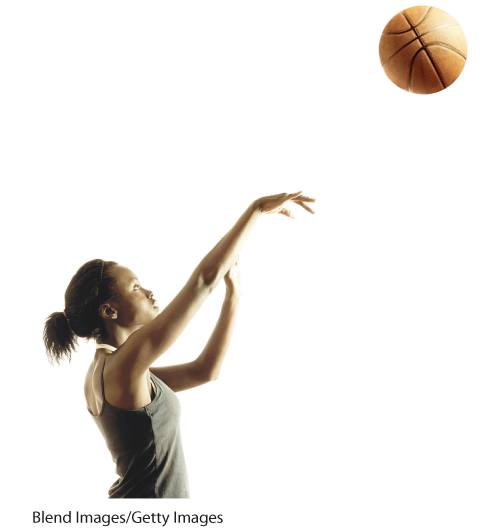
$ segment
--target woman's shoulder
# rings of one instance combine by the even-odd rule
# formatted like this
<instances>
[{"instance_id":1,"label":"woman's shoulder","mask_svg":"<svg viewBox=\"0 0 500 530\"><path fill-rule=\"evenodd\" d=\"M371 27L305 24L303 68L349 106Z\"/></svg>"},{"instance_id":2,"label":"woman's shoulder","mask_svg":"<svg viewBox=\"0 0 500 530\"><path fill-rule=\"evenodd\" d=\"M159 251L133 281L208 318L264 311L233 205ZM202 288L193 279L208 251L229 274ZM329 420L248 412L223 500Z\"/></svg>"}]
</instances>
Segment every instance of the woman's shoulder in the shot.
<instances>
[{"instance_id":1,"label":"woman's shoulder","mask_svg":"<svg viewBox=\"0 0 500 530\"><path fill-rule=\"evenodd\" d=\"M87 408L93 413L96 414L97 406L97 402L95 392L96 388L100 388L102 365L99 363L100 357L96 352L87 370L84 382L84 393L87 404ZM101 365L101 371L97 370Z\"/></svg>"}]
</instances>

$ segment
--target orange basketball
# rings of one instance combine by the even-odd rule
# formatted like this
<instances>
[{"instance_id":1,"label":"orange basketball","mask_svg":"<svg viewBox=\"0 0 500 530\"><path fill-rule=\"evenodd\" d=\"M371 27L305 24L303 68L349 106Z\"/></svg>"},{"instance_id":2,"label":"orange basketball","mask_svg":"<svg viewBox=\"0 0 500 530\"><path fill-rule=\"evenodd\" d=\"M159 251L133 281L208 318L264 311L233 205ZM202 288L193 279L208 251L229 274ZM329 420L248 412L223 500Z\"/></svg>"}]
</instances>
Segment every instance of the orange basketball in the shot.
<instances>
[{"instance_id":1,"label":"orange basketball","mask_svg":"<svg viewBox=\"0 0 500 530\"><path fill-rule=\"evenodd\" d=\"M385 28L380 39L379 50L381 63L386 74L392 82L402 89L418 94L431 94L447 88L459 77L465 65L467 54L467 44L463 30L454 18L441 9L427 6L417 6L403 10L391 19Z\"/></svg>"}]
</instances>

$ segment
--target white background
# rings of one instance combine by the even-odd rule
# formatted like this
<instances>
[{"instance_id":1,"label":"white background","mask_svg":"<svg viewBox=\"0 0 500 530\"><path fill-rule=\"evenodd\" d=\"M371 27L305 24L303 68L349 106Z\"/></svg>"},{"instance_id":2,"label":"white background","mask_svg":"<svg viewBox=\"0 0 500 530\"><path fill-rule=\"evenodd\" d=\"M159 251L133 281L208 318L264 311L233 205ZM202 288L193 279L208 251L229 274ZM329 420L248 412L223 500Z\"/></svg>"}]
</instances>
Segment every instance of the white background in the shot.
<instances>
[{"instance_id":1,"label":"white background","mask_svg":"<svg viewBox=\"0 0 500 530\"><path fill-rule=\"evenodd\" d=\"M2 192L3 456L3 518L13 528L28 527L34 510L50 513L125 513L132 508L148 513L224 514L224 528L447 529L498 528L500 448L498 370L500 294L498 130L498 5L491 1L439 3L463 26L469 45L468 62L459 80L444 92L420 97L398 89L384 76L378 57L378 39L387 21L408 4L398 2L254 1L110 2L3 2L0 11L0 112ZM107 501L107 490L116 478L111 458L85 407L82 382L94 349L83 341L71 364L50 367L42 343L43 322L50 313L64 310L64 290L75 271L90 258L113 260L130 267L164 307L177 293L202 258L257 196L301 190L317 199L315 217L296 207L296 219L263 215L240 256L244 293L232 344L219 381L181 394L183 439L192 495L190 501ZM161 363L170 364L191 360L202 350L218 317L224 290L221 283Z\"/></svg>"}]
</instances>

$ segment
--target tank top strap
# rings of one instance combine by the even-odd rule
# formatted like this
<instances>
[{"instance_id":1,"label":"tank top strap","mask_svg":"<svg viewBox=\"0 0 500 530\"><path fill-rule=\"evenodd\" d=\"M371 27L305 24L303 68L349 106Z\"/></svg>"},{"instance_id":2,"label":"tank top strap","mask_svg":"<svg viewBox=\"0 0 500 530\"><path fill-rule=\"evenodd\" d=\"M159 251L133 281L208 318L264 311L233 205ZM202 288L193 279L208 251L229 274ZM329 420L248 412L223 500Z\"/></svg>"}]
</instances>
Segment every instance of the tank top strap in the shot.
<instances>
[{"instance_id":1,"label":"tank top strap","mask_svg":"<svg viewBox=\"0 0 500 530\"><path fill-rule=\"evenodd\" d=\"M108 350L112 352L112 353L117 350L117 348L113 346L106 344L100 343L96 345L96 350L103 348ZM104 386L104 369L106 358L105 356L104 358L102 371L101 380L101 385L103 401L105 401Z\"/></svg>"},{"instance_id":2,"label":"tank top strap","mask_svg":"<svg viewBox=\"0 0 500 530\"><path fill-rule=\"evenodd\" d=\"M103 365L101 377L101 387L102 391L103 405L105 400L104 387L104 369L106 360L106 356L103 361Z\"/></svg>"}]
</instances>

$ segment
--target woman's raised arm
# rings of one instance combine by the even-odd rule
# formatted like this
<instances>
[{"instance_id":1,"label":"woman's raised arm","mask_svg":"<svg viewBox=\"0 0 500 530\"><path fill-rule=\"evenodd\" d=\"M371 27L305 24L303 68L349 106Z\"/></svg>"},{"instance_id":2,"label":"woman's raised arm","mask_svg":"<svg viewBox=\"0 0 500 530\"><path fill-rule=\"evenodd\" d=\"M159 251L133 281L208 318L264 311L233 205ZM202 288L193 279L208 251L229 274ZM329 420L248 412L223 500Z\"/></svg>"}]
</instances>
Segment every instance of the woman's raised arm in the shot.
<instances>
[{"instance_id":1,"label":"woman's raised arm","mask_svg":"<svg viewBox=\"0 0 500 530\"><path fill-rule=\"evenodd\" d=\"M229 270L224 277L226 288L226 293L219 318L209 339L200 355L193 361L181 364L158 367L150 367L150 371L164 382L172 391L177 392L193 388L217 379L230 344L235 323L242 291L241 286L241 277L238 260Z\"/></svg>"},{"instance_id":2,"label":"woman's raised arm","mask_svg":"<svg viewBox=\"0 0 500 530\"><path fill-rule=\"evenodd\" d=\"M296 202L312 213L315 213L303 203L315 201L298 193L293 194L282 194L264 197L253 202L249 206L231 229L200 262L186 284L168 306L153 320L131 335L122 346L119 357L120 372L134 379L145 373L153 362L172 346L209 295L235 262L240 251L261 213L281 213L289 217L293 217L292 213L283 206L291 201Z\"/></svg>"}]
</instances>

